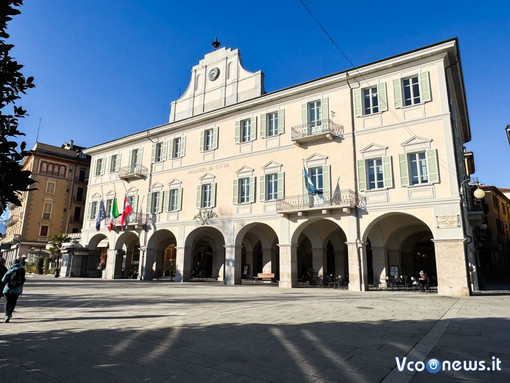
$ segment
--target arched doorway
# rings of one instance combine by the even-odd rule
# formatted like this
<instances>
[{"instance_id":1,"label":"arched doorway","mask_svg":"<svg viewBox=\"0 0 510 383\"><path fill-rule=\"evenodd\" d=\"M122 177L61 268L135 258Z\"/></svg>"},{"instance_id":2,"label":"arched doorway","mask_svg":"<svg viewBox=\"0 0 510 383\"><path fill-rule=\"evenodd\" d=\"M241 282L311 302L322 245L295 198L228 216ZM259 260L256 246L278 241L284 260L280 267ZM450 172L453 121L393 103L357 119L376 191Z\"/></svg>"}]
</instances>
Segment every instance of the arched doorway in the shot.
<instances>
[{"instance_id":1,"label":"arched doorway","mask_svg":"<svg viewBox=\"0 0 510 383\"><path fill-rule=\"evenodd\" d=\"M197 228L187 236L185 247L183 274L184 280L204 281L211 280L215 280L222 281L224 276L225 252L225 241L222 233L217 229L210 226Z\"/></svg>"},{"instance_id":2,"label":"arched doorway","mask_svg":"<svg viewBox=\"0 0 510 383\"><path fill-rule=\"evenodd\" d=\"M145 266L142 271L143 279L149 280L154 279L167 279L171 280L174 278L176 269L176 250L177 242L174 234L170 230L162 229L155 232L150 238L147 245L146 261L144 262Z\"/></svg>"},{"instance_id":3,"label":"arched doorway","mask_svg":"<svg viewBox=\"0 0 510 383\"><path fill-rule=\"evenodd\" d=\"M428 278L427 284L434 289L437 285L437 273L433 235L429 227L421 220L408 214L400 213L393 213L382 216L371 224L367 230L364 240L367 245L368 270L372 272L372 284L386 286L388 282L397 279L402 280L407 286L412 286L414 281L418 280L421 269L427 274Z\"/></svg>"},{"instance_id":4,"label":"arched doorway","mask_svg":"<svg viewBox=\"0 0 510 383\"><path fill-rule=\"evenodd\" d=\"M236 236L236 248L241 248L242 278L246 279L250 279L259 273L274 274L274 279L279 281L279 257L278 238L274 230L268 225L264 223L254 222L243 227Z\"/></svg>"},{"instance_id":5,"label":"arched doorway","mask_svg":"<svg viewBox=\"0 0 510 383\"><path fill-rule=\"evenodd\" d=\"M128 231L120 235L115 246L115 255L114 278L136 278L138 277L140 262L140 244L138 234Z\"/></svg>"}]
</instances>

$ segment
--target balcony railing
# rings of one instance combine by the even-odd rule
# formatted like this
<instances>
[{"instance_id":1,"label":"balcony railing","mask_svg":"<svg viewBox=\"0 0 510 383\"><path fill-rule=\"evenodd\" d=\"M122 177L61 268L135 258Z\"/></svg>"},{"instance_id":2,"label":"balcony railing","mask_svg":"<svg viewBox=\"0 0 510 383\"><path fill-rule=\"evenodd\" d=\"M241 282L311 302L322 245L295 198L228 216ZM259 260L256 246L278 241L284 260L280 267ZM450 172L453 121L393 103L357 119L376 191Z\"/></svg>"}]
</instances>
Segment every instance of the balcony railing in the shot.
<instances>
[{"instance_id":1,"label":"balcony railing","mask_svg":"<svg viewBox=\"0 0 510 383\"><path fill-rule=\"evenodd\" d=\"M354 191L347 189L326 193L321 194L323 195L313 195L309 194L289 196L277 201L276 206L276 211L280 213L287 214L294 213L317 210L322 210L341 209L347 213L353 208L357 206L362 208L366 207L366 202L363 196L356 197Z\"/></svg>"},{"instance_id":2,"label":"balcony railing","mask_svg":"<svg viewBox=\"0 0 510 383\"><path fill-rule=\"evenodd\" d=\"M131 226L143 226L151 223L152 222L151 217L153 217L149 214L141 213L132 213L126 217L126 224L128 227ZM114 219L114 226L117 227L121 227L121 216L120 216ZM107 227L109 223L109 218L107 218Z\"/></svg>"},{"instance_id":3,"label":"balcony railing","mask_svg":"<svg viewBox=\"0 0 510 383\"><path fill-rule=\"evenodd\" d=\"M324 119L297 126L291 127L291 139L297 143L325 137L331 140L335 137L342 137L344 132L343 131L343 126L335 123L329 119Z\"/></svg>"},{"instance_id":4,"label":"balcony railing","mask_svg":"<svg viewBox=\"0 0 510 383\"><path fill-rule=\"evenodd\" d=\"M139 179L147 177L148 173L148 171L147 167L139 165L135 166L129 166L120 168L119 173L119 178L124 179Z\"/></svg>"}]
</instances>

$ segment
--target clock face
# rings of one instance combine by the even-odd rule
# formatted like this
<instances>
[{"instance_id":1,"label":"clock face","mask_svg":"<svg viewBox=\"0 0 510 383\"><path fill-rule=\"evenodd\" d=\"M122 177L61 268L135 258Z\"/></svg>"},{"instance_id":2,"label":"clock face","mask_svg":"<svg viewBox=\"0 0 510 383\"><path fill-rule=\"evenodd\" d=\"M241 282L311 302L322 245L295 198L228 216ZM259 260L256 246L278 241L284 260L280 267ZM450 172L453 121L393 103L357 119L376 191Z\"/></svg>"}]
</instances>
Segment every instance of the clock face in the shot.
<instances>
[{"instance_id":1,"label":"clock face","mask_svg":"<svg viewBox=\"0 0 510 383\"><path fill-rule=\"evenodd\" d=\"M209 76L208 74L210 80L213 81L217 79L219 75L220 71L219 68L215 67L216 68L212 68L209 72Z\"/></svg>"}]
</instances>

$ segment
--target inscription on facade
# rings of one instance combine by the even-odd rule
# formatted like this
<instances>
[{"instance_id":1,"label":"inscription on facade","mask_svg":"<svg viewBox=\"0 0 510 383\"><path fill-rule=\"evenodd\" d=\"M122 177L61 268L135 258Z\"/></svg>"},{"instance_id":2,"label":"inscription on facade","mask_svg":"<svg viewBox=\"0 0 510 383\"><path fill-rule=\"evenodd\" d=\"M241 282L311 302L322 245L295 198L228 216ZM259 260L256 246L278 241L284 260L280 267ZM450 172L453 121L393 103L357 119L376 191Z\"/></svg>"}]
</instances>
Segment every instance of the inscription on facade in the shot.
<instances>
[{"instance_id":1,"label":"inscription on facade","mask_svg":"<svg viewBox=\"0 0 510 383\"><path fill-rule=\"evenodd\" d=\"M458 215L447 215L443 216L436 216L436 227L439 228L453 228L460 227L460 216Z\"/></svg>"},{"instance_id":2,"label":"inscription on facade","mask_svg":"<svg viewBox=\"0 0 510 383\"><path fill-rule=\"evenodd\" d=\"M202 167L190 170L189 170L188 174L192 174L203 173L208 171L212 171L220 169L228 168L229 167L229 163L222 163L224 164L219 164Z\"/></svg>"}]
</instances>

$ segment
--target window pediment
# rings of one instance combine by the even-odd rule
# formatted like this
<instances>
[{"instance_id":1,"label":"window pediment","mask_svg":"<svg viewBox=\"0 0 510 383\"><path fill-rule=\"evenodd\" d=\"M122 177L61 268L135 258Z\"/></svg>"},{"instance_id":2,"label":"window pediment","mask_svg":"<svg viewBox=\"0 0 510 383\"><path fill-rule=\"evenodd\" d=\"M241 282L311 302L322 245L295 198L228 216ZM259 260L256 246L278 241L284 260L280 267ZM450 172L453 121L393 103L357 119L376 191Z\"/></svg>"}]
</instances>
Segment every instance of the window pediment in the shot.
<instances>
[{"instance_id":1,"label":"window pediment","mask_svg":"<svg viewBox=\"0 0 510 383\"><path fill-rule=\"evenodd\" d=\"M323 166L327 164L327 159L328 157L324 155L316 153L315 153L305 159L306 166L309 167Z\"/></svg>"},{"instance_id":2,"label":"window pediment","mask_svg":"<svg viewBox=\"0 0 510 383\"><path fill-rule=\"evenodd\" d=\"M387 146L382 145L374 143L372 143L367 146L361 149L360 152L362 154L362 158L368 158L381 157L386 156L386 152L388 148Z\"/></svg>"},{"instance_id":3,"label":"window pediment","mask_svg":"<svg viewBox=\"0 0 510 383\"><path fill-rule=\"evenodd\" d=\"M422 150L431 149L431 145L432 139L420 136L414 136L409 139L405 141L401 144L405 152L409 152L418 150Z\"/></svg>"}]
</instances>

